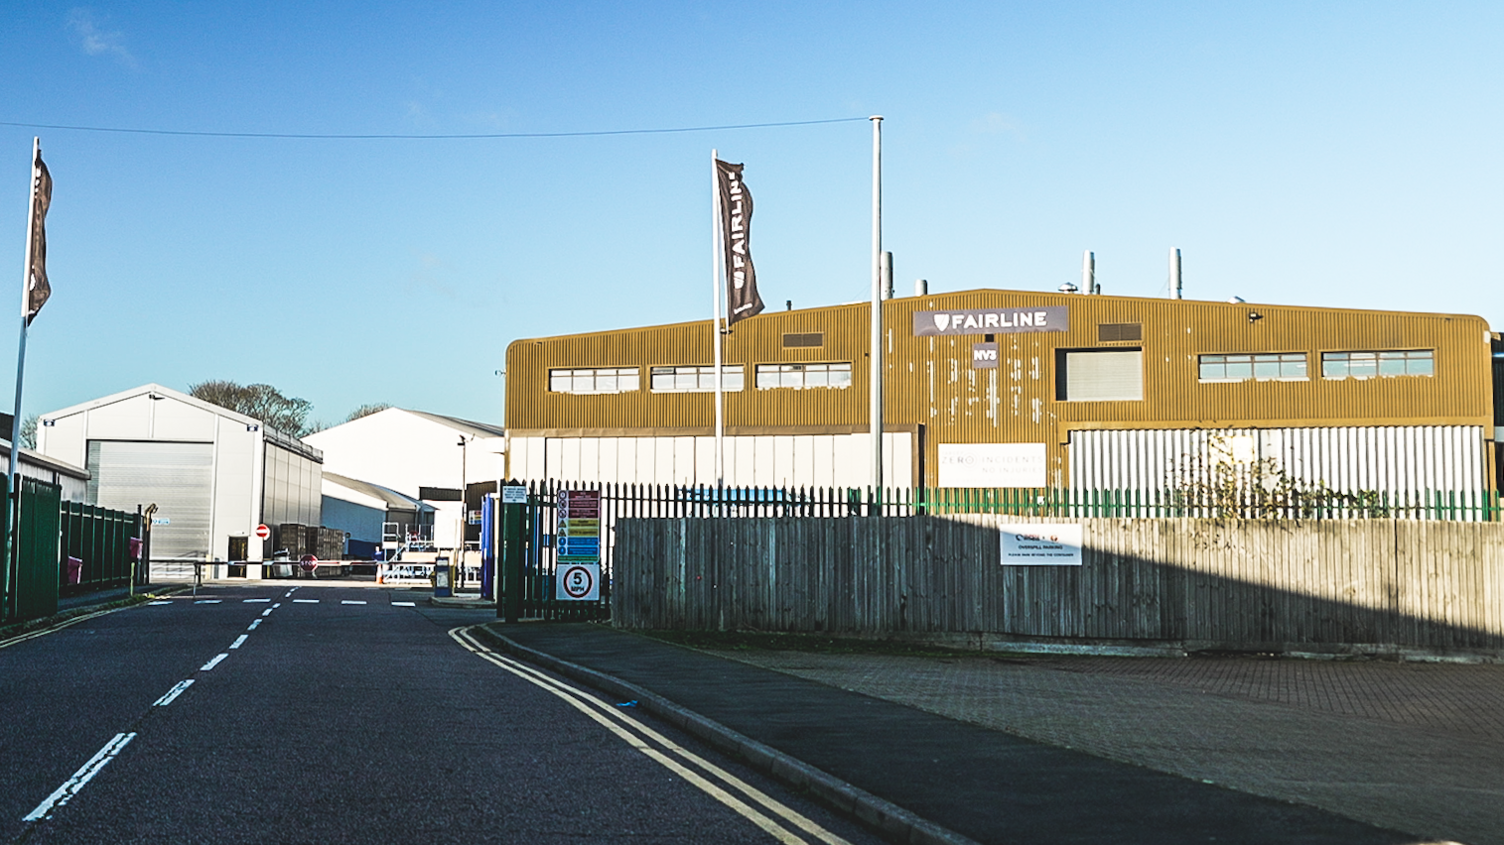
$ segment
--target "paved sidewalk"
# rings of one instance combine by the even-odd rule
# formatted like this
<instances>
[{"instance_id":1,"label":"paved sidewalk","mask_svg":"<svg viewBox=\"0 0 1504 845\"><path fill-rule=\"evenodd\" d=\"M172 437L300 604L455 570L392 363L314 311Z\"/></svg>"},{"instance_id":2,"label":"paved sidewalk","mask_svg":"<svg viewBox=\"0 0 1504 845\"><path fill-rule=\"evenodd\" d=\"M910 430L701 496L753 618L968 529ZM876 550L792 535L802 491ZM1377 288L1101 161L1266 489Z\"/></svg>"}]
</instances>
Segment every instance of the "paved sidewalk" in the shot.
<instances>
[{"instance_id":1,"label":"paved sidewalk","mask_svg":"<svg viewBox=\"0 0 1504 845\"><path fill-rule=\"evenodd\" d=\"M1384 827L1480 845L1504 842L1504 666L1226 659L1062 658L1005 660L980 657L932 658L746 651L720 655L1035 740L1261 795L1315 806Z\"/></svg>"},{"instance_id":2,"label":"paved sidewalk","mask_svg":"<svg viewBox=\"0 0 1504 845\"><path fill-rule=\"evenodd\" d=\"M1196 706L1142 711L1159 699L1142 689L1134 700L1092 700L1095 675L967 658L943 661L777 653L739 653L734 661L594 625L522 624L495 628L518 644L632 683L978 842L1185 843L1415 843L1449 838L1442 829L1412 828L1411 836L1319 810L1129 764L1127 753L1109 760L1095 747L1090 755L1057 744L1077 719L1092 722L1114 710L1121 722L1153 723L1161 734L1182 735L1180 723ZM942 716L897 699L968 700L973 710L1000 695L992 667L1033 670L1069 681L1039 695L1039 713L1058 710L1056 744L1033 741L957 713ZM1178 743L1191 756L1217 757L1229 750L1219 737L1197 733ZM1135 685L1158 688L1150 681L1113 678L1118 692ZM859 685L892 695L890 700L837 687ZM1277 771L1280 762L1265 751L1262 766ZM752 666L747 659L767 660L782 671ZM1256 733L1278 727L1266 721L1249 727ZM823 675L819 681L795 675Z\"/></svg>"}]
</instances>

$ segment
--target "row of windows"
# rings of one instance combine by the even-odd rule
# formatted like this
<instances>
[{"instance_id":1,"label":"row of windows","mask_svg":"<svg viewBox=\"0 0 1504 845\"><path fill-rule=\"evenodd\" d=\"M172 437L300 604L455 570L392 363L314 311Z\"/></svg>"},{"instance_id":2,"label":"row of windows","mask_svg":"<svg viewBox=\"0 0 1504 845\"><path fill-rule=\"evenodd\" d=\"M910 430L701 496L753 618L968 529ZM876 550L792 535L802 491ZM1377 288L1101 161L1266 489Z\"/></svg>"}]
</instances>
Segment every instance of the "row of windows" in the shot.
<instances>
[{"instance_id":1,"label":"row of windows","mask_svg":"<svg viewBox=\"0 0 1504 845\"><path fill-rule=\"evenodd\" d=\"M797 364L760 364L755 367L755 384L758 389L791 388L844 388L850 386L852 377L851 362ZM638 368L593 368L589 369L554 369L549 371L549 390L556 393L597 394L632 392L640 390L640 378ZM650 391L657 393L713 392L715 388L715 366L650 367ZM744 370L742 366L722 366L723 391L740 392L744 387Z\"/></svg>"},{"instance_id":2,"label":"row of windows","mask_svg":"<svg viewBox=\"0 0 1504 845\"><path fill-rule=\"evenodd\" d=\"M1350 351L1321 353L1322 378L1329 379L1417 376L1434 376L1434 350L1397 350L1393 351ZM1199 356L1199 379L1204 382L1259 380L1308 380L1307 357L1304 353L1276 353L1272 354L1220 354Z\"/></svg>"},{"instance_id":3,"label":"row of windows","mask_svg":"<svg viewBox=\"0 0 1504 845\"><path fill-rule=\"evenodd\" d=\"M1322 352L1321 369L1323 379L1423 376L1434 376L1434 350ZM1308 359L1305 353L1254 353L1246 354L1206 354L1198 357L1200 382L1231 382L1253 380L1308 380ZM1069 354L1080 359L1073 365L1081 383L1075 391L1061 390L1062 394L1104 392L1115 398L1139 398L1141 394L1139 351L1127 350L1121 352L1087 351ZM846 388L852 384L851 362L794 364L758 364L755 369L756 389L795 388ZM549 390L557 393L600 394L640 391L639 368L550 369ZM667 366L650 368L650 391L657 393L712 392L715 388L714 366ZM745 383L743 366L722 366L723 390L730 392L742 392ZM1133 392L1124 387L1130 381L1140 385ZM1070 365L1062 359L1062 370Z\"/></svg>"}]
</instances>

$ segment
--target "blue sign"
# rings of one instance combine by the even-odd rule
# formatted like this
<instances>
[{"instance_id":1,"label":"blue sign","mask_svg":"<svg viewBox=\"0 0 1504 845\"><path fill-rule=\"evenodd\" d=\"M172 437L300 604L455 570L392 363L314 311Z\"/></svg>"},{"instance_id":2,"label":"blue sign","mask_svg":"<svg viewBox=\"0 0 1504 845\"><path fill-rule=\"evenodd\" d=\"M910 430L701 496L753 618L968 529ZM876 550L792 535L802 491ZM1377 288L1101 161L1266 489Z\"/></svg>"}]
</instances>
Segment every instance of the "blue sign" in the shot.
<instances>
[{"instance_id":1,"label":"blue sign","mask_svg":"<svg viewBox=\"0 0 1504 845\"><path fill-rule=\"evenodd\" d=\"M598 555L600 546L598 537L569 537L561 536L557 538L558 548L558 553L562 555Z\"/></svg>"}]
</instances>

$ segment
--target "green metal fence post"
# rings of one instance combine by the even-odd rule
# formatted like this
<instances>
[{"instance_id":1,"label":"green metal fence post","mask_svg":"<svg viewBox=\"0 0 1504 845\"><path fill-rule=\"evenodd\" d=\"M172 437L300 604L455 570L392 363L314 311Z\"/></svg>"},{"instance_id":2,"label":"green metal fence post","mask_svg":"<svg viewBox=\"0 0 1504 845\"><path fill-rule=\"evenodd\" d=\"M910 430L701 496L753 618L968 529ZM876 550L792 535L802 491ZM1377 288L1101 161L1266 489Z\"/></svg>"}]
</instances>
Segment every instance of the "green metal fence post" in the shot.
<instances>
[{"instance_id":1,"label":"green metal fence post","mask_svg":"<svg viewBox=\"0 0 1504 845\"><path fill-rule=\"evenodd\" d=\"M523 597L523 572L525 513L528 504L516 503L503 503L501 507L500 562L498 569L500 593L497 604L498 617L509 623L515 623L520 619Z\"/></svg>"}]
</instances>

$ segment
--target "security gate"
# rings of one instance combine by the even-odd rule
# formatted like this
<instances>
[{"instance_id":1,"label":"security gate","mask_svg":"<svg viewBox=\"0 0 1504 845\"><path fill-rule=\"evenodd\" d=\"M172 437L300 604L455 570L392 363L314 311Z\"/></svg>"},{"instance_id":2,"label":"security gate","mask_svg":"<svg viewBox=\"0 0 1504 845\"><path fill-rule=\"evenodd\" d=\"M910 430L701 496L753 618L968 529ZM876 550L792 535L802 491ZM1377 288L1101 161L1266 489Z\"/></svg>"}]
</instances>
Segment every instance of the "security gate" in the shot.
<instances>
[{"instance_id":1,"label":"security gate","mask_svg":"<svg viewBox=\"0 0 1504 845\"><path fill-rule=\"evenodd\" d=\"M610 585L608 544L603 541L609 529L599 490L567 490L548 485L513 485L504 485L499 496L488 497L482 516L483 591L496 596L498 617L507 621L534 619L553 621L601 621L609 618Z\"/></svg>"}]
</instances>

